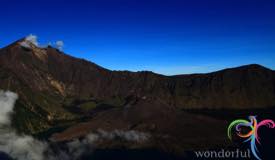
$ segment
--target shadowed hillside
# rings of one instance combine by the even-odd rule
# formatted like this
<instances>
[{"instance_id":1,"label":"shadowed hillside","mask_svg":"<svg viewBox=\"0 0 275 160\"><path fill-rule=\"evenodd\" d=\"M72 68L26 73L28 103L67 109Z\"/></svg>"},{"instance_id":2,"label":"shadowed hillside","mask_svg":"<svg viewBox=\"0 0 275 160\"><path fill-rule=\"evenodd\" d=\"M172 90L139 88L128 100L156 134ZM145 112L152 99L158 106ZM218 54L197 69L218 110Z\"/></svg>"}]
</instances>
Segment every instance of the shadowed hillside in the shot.
<instances>
[{"instance_id":1,"label":"shadowed hillside","mask_svg":"<svg viewBox=\"0 0 275 160\"><path fill-rule=\"evenodd\" d=\"M187 148L209 148L209 138L213 147L222 144L227 144L224 133L230 117L225 119L215 116L221 113L226 114L228 110L240 110L245 111L254 110L268 110L275 106L275 72L262 66L254 64L228 69L206 74L198 74L167 76L161 75L146 71L141 72L111 71L86 60L75 58L65 54L57 49L52 47L40 48L31 43L26 46L21 43L26 41L22 39L0 50L0 88L4 90L10 90L19 94L19 99L16 104L15 113L13 117L13 124L19 132L33 134L40 138L49 138L53 141L65 141L82 137L93 131L100 129L111 131L115 129L126 130L137 130L150 133L152 139L149 143L133 145L142 147L155 147L166 150L181 150ZM113 143L106 141L98 145L105 147L114 147L121 146L121 143ZM205 130L203 138L200 133L207 126L213 126L211 130ZM126 146L132 145L125 143ZM214 129L216 134L212 133Z\"/></svg>"}]
</instances>

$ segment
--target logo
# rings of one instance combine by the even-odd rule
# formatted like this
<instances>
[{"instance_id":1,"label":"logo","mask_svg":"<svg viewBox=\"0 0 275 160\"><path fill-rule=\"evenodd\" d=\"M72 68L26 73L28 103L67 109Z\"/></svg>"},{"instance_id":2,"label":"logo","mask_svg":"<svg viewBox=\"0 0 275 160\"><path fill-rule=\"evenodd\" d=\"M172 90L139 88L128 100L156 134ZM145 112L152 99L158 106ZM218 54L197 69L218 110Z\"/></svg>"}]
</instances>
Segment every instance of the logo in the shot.
<instances>
[{"instance_id":1,"label":"logo","mask_svg":"<svg viewBox=\"0 0 275 160\"><path fill-rule=\"evenodd\" d=\"M235 120L229 125L228 130L228 136L231 141L232 139L232 130L236 131L238 137L245 139L244 142L250 142L250 148L255 158L256 158L259 160L261 160L260 156L259 155L258 156L259 152L257 148L257 144L260 144L260 140L259 136L258 131L260 127L265 126L269 128L275 128L275 124L274 121L269 119L263 120L262 121L258 123L256 117L257 116L249 116L249 121L244 119L239 119ZM249 132L243 133L245 131L241 130L245 128L243 127L249 128Z\"/></svg>"}]
</instances>

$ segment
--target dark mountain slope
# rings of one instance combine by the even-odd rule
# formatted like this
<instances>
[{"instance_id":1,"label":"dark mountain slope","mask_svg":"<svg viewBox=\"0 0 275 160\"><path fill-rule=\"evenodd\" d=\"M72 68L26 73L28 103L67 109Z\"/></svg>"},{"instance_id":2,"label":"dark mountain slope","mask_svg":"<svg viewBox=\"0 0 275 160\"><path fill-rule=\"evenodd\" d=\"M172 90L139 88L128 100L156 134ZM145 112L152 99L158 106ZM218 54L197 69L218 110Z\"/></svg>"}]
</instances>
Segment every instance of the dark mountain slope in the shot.
<instances>
[{"instance_id":1,"label":"dark mountain slope","mask_svg":"<svg viewBox=\"0 0 275 160\"><path fill-rule=\"evenodd\" d=\"M171 110L185 109L211 108L213 109L242 109L263 108L275 106L275 75L274 71L258 65L249 65L231 69L227 69L207 74L198 74L171 76L165 76L149 72L143 72L111 71L85 60L72 57L63 53L53 47L39 48L32 44L28 46L22 46L23 39L12 44L0 50L0 88L14 91L19 94L20 99L17 105L17 115L15 119L15 124L20 123L25 132L37 133L58 125L75 123L84 117L89 118L96 107L96 111L102 106L118 107L122 108L133 105L144 99L154 107L154 104L165 104ZM146 110L142 109L135 112L146 112ZM31 116L24 116L27 112ZM77 110L81 112L74 112Z\"/></svg>"}]
</instances>

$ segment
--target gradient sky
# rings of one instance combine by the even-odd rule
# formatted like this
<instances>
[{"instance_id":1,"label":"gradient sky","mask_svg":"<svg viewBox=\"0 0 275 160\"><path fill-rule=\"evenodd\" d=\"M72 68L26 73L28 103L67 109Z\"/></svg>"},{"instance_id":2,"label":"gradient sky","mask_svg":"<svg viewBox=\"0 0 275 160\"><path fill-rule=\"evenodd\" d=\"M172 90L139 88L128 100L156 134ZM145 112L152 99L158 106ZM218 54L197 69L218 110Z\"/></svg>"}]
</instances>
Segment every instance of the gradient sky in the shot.
<instances>
[{"instance_id":1,"label":"gradient sky","mask_svg":"<svg viewBox=\"0 0 275 160\"><path fill-rule=\"evenodd\" d=\"M64 52L77 57L84 58L112 70L149 70L168 75L198 72L202 73L252 63L257 63L275 70L275 1L269 0L168 0L54 0L37 0L33 1L27 0L1 0L0 15L0 48L31 33L37 35L41 44L62 39L65 43Z\"/></svg>"}]
</instances>

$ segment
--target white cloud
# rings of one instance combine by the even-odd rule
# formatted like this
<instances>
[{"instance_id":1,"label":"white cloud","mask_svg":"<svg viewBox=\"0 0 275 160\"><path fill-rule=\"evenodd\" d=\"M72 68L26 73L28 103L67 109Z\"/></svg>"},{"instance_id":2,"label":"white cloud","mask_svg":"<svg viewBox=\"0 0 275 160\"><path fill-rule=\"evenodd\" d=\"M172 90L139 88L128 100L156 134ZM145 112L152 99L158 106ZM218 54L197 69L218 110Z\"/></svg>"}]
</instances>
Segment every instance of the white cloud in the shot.
<instances>
[{"instance_id":1,"label":"white cloud","mask_svg":"<svg viewBox=\"0 0 275 160\"><path fill-rule=\"evenodd\" d=\"M1 129L0 138L0 150L6 153L13 158L20 160L41 160L45 159L43 154L46 150L48 146L47 145L47 144L42 142L35 139L30 136L22 135L23 136L17 135L15 131L11 131L7 132L9 130L7 129Z\"/></svg>"},{"instance_id":2,"label":"white cloud","mask_svg":"<svg viewBox=\"0 0 275 160\"><path fill-rule=\"evenodd\" d=\"M32 44L33 45L37 47L43 48L47 48L48 46L52 46L52 44L50 41L48 44L44 44L40 45L38 41L38 36L31 34L27 36L24 40L25 41L20 42L20 45L25 48L31 49ZM60 40L57 41L53 44L55 48L56 48L61 51L62 51L64 46L64 42Z\"/></svg>"},{"instance_id":3,"label":"white cloud","mask_svg":"<svg viewBox=\"0 0 275 160\"><path fill-rule=\"evenodd\" d=\"M14 93L9 91L5 92L4 91L0 91L0 105L1 109L0 116L0 126L3 125L10 125L10 115L11 115L13 111L13 107L18 97L17 94Z\"/></svg>"},{"instance_id":4,"label":"white cloud","mask_svg":"<svg viewBox=\"0 0 275 160\"><path fill-rule=\"evenodd\" d=\"M35 46L39 46L38 39L39 38L35 35L31 34L25 38L25 40L35 45Z\"/></svg>"},{"instance_id":5,"label":"white cloud","mask_svg":"<svg viewBox=\"0 0 275 160\"><path fill-rule=\"evenodd\" d=\"M39 47L38 38L36 35L31 34L29 35L24 39L25 40L20 43L21 46L26 48L31 49L31 45L36 45L34 46Z\"/></svg>"},{"instance_id":6,"label":"white cloud","mask_svg":"<svg viewBox=\"0 0 275 160\"><path fill-rule=\"evenodd\" d=\"M57 49L61 50L62 51L64 46L64 42L62 41L56 41L56 45Z\"/></svg>"},{"instance_id":7,"label":"white cloud","mask_svg":"<svg viewBox=\"0 0 275 160\"><path fill-rule=\"evenodd\" d=\"M87 136L87 137L91 137L94 138L94 142L95 141L99 139L104 139L113 140L117 138L127 141L131 141L141 143L147 140L150 136L150 135L146 133L133 130L125 130L127 131L121 130L116 130L118 129L108 132L100 129L96 132L98 133L93 133ZM96 137L96 138L93 137L97 136Z\"/></svg>"},{"instance_id":8,"label":"white cloud","mask_svg":"<svg viewBox=\"0 0 275 160\"><path fill-rule=\"evenodd\" d=\"M83 155L86 153L91 153L93 150L97 141L106 140L114 140L118 139L132 142L141 143L147 140L150 136L149 134L132 130L128 131L119 130L115 130L108 132L100 129L95 132L89 134L85 137L80 140L76 139L70 142L66 143L65 148L66 146L66 150L62 149L57 152L57 154L49 154L47 158L50 160L58 160L60 159L65 160L78 159Z\"/></svg>"},{"instance_id":9,"label":"white cloud","mask_svg":"<svg viewBox=\"0 0 275 160\"><path fill-rule=\"evenodd\" d=\"M48 145L35 139L30 136L20 135L18 135L11 127L11 115L13 112L14 105L17 98L18 98L17 94L14 93L9 91L3 92L5 91L0 91L0 105L1 109L0 116L0 151L2 151L8 154L13 158L20 160L43 160L43 153L46 149Z\"/></svg>"},{"instance_id":10,"label":"white cloud","mask_svg":"<svg viewBox=\"0 0 275 160\"><path fill-rule=\"evenodd\" d=\"M96 141L101 140L113 140L118 139L135 142L139 143L147 140L150 136L149 134L137 131L132 130L128 131L120 130L116 130L108 132L100 129L94 133L89 134L81 140L77 139L70 142L64 144L62 147L58 148L58 147L53 151L50 144L36 139L31 136L25 135L18 135L11 125L11 115L13 111L15 103L18 97L17 94L9 91L5 92L0 90L0 106L1 110L0 115L0 151L1 151L7 154L11 157L18 160L60 160L58 159L66 160L79 159L83 154L92 152L94 146Z\"/></svg>"}]
</instances>

